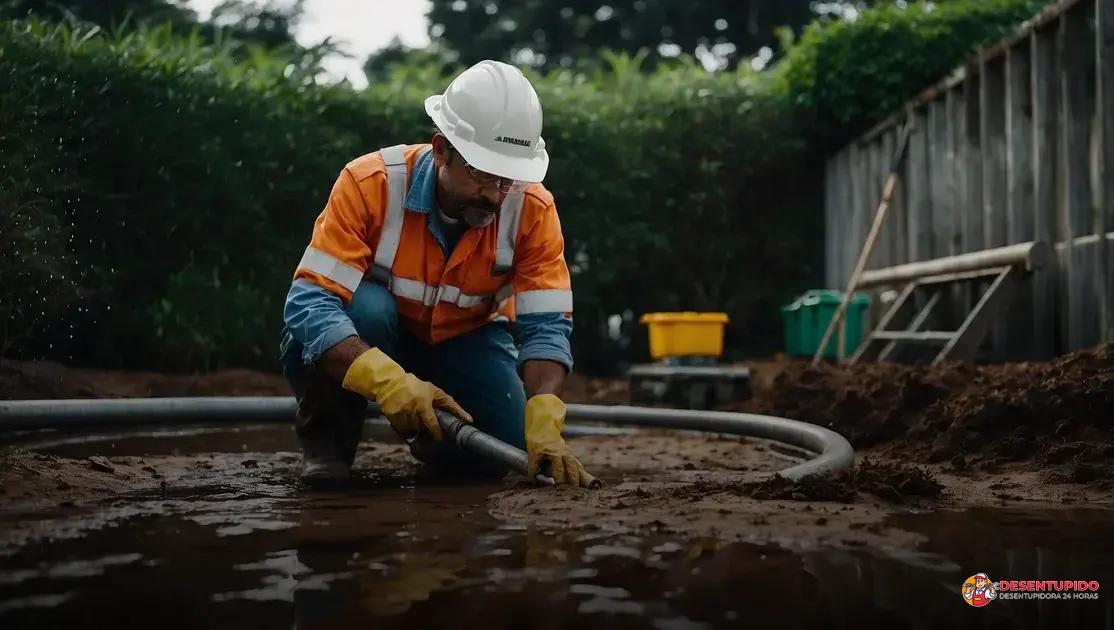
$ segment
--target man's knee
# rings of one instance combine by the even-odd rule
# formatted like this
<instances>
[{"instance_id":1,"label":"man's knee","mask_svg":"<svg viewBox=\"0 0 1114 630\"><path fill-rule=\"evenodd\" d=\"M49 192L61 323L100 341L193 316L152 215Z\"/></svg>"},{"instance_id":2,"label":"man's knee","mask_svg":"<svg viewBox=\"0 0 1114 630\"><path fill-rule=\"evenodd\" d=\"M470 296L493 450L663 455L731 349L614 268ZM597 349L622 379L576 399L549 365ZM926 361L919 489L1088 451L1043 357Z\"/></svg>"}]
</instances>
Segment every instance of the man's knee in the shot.
<instances>
[{"instance_id":1,"label":"man's knee","mask_svg":"<svg viewBox=\"0 0 1114 630\"><path fill-rule=\"evenodd\" d=\"M395 343L399 324L395 298L388 290L380 285L368 282L362 282L353 296L346 313L352 321L360 337L371 346L380 348L389 354Z\"/></svg>"}]
</instances>

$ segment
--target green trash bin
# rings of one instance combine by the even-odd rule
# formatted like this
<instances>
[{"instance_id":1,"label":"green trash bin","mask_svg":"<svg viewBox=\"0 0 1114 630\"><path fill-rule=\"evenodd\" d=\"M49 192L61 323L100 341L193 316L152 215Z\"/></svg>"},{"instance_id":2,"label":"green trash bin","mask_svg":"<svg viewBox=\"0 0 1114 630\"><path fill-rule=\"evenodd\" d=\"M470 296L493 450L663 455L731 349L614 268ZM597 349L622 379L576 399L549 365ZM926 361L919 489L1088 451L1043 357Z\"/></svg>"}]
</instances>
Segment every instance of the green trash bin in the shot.
<instances>
[{"instance_id":1,"label":"green trash bin","mask_svg":"<svg viewBox=\"0 0 1114 630\"><path fill-rule=\"evenodd\" d=\"M814 356L828 326L843 298L842 292L831 290L810 290L780 309L784 326L786 353L793 357L809 357ZM845 357L854 353L862 339L870 300L866 294L857 293L849 303L844 318L845 336ZM838 329L833 335L824 353L825 358L835 360L838 346Z\"/></svg>"}]
</instances>

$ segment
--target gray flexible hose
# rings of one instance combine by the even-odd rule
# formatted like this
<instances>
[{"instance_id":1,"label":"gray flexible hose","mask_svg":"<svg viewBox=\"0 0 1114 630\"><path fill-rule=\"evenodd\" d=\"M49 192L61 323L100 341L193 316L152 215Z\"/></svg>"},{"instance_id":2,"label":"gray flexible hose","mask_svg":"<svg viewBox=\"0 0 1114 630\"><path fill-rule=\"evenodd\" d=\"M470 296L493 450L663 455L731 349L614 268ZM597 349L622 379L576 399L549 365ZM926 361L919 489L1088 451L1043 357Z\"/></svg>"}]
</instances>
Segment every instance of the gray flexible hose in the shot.
<instances>
[{"instance_id":1,"label":"gray flexible hose","mask_svg":"<svg viewBox=\"0 0 1114 630\"><path fill-rule=\"evenodd\" d=\"M293 397L170 397L164 398L88 399L0 401L0 431L20 429L67 428L90 425L112 424L120 425L188 424L234 420L249 422L292 422L296 415L297 403Z\"/></svg>"},{"instance_id":2,"label":"gray flexible hose","mask_svg":"<svg viewBox=\"0 0 1114 630\"><path fill-rule=\"evenodd\" d=\"M292 422L298 404L290 397L189 397L170 398L0 401L0 432L22 429L62 428L109 424L125 425L186 424L234 420L257 422ZM818 453L816 457L774 474L793 480L848 468L852 465L854 453L850 443L838 433L816 425L772 416L726 412L569 404L568 419L593 421L622 426L639 426L690 430L767 438ZM448 414L438 414L442 426L461 448L498 461L522 474L526 473L526 453L478 430ZM371 403L368 414L378 415L378 407Z\"/></svg>"},{"instance_id":3,"label":"gray flexible hose","mask_svg":"<svg viewBox=\"0 0 1114 630\"><path fill-rule=\"evenodd\" d=\"M809 423L772 416L732 412L649 408L622 406L606 406L569 404L567 417L585 421L595 421L622 426L639 426L689 430L765 438L795 446L819 454L812 459L776 473L794 481L810 475L834 472L848 468L853 464L854 454L852 446L843 436L829 429Z\"/></svg>"}]
</instances>

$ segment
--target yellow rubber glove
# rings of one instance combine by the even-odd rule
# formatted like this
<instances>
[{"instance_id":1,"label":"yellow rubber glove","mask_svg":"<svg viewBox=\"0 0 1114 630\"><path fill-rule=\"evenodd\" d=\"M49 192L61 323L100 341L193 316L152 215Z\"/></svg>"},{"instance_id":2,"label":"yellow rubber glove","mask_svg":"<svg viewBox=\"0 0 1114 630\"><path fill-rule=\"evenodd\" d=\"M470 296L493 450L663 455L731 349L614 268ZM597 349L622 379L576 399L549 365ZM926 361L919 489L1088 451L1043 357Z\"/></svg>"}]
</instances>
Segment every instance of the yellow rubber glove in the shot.
<instances>
[{"instance_id":1,"label":"yellow rubber glove","mask_svg":"<svg viewBox=\"0 0 1114 630\"><path fill-rule=\"evenodd\" d=\"M397 433L404 437L415 435L423 427L429 432L435 441L441 441L443 436L434 408L440 408L452 413L465 422L472 423L472 417L441 389L406 372L394 361L377 348L371 348L359 356L348 369L342 383L343 387L377 402L381 410Z\"/></svg>"},{"instance_id":2,"label":"yellow rubber glove","mask_svg":"<svg viewBox=\"0 0 1114 630\"><path fill-rule=\"evenodd\" d=\"M541 464L545 461L549 461L553 478L556 483L588 487L592 479L585 470L583 466L572 454L561 434L566 416L567 405L553 394L541 394L532 397L527 401L525 421L528 459L528 477L533 478L539 471Z\"/></svg>"}]
</instances>

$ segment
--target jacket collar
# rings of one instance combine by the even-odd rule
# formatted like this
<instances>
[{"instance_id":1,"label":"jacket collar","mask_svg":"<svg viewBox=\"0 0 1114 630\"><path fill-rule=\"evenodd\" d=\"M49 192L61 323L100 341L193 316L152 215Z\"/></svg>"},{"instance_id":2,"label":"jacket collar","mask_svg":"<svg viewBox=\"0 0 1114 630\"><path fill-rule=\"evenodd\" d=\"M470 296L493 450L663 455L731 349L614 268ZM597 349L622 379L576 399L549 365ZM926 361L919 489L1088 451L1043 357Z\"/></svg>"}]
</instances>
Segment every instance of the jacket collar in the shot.
<instances>
[{"instance_id":1,"label":"jacket collar","mask_svg":"<svg viewBox=\"0 0 1114 630\"><path fill-rule=\"evenodd\" d=\"M437 203L435 188L436 174L436 169L433 157L432 147L427 147L415 162L412 175L403 204L406 209L416 212L436 215Z\"/></svg>"}]
</instances>

